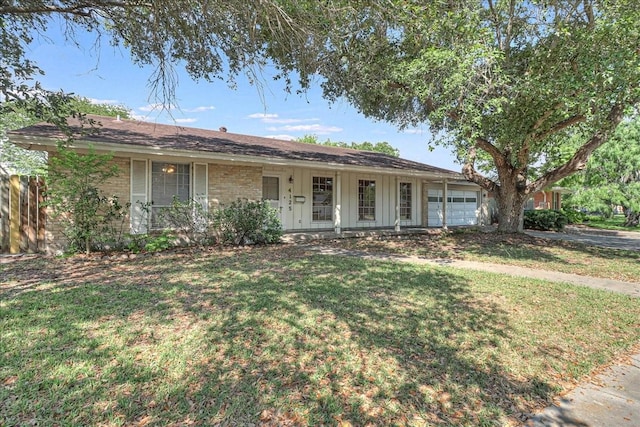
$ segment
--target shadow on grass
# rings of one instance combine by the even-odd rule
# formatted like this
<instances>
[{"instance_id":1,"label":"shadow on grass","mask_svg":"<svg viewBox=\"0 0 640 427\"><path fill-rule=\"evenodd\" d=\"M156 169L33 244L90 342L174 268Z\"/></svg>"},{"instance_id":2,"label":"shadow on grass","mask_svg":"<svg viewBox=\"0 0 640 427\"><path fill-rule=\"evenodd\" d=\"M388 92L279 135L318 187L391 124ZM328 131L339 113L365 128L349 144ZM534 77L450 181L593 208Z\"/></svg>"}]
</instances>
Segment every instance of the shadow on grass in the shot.
<instances>
[{"instance_id":1,"label":"shadow on grass","mask_svg":"<svg viewBox=\"0 0 640 427\"><path fill-rule=\"evenodd\" d=\"M309 257L285 252L249 251L211 257L168 257L107 265L100 263L42 266L38 272L13 274L13 285L1 288L0 320L4 335L0 351L0 420L18 425L36 421L41 424L213 424L332 425L346 420L356 425L406 423L441 425L501 425L509 417L551 398L552 386L537 378L519 378L498 360L499 350L512 336L507 312L474 294L466 278L447 271L326 256Z\"/></svg>"}]
</instances>

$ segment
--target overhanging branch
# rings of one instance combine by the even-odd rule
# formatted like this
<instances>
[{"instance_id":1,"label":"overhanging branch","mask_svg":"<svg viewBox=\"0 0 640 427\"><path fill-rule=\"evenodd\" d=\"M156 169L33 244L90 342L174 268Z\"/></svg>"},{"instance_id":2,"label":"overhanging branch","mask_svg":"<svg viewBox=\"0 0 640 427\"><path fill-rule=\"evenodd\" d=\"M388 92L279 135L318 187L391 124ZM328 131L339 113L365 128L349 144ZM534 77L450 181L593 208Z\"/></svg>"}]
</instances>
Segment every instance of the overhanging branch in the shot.
<instances>
[{"instance_id":1,"label":"overhanging branch","mask_svg":"<svg viewBox=\"0 0 640 427\"><path fill-rule=\"evenodd\" d=\"M143 6L150 7L152 3L136 3L117 1L102 1L100 2L84 2L71 5L65 7L52 5L43 5L31 7L23 7L12 5L0 6L0 15L23 15L46 14L64 14L87 17L92 16L89 10L94 9L127 8Z\"/></svg>"},{"instance_id":2,"label":"overhanging branch","mask_svg":"<svg viewBox=\"0 0 640 427\"><path fill-rule=\"evenodd\" d=\"M477 184L484 189L488 191L493 192L498 188L497 184L493 181L485 177L475 170L474 165L476 157L476 148L472 147L470 150L462 169L462 173L466 179Z\"/></svg>"},{"instance_id":3,"label":"overhanging branch","mask_svg":"<svg viewBox=\"0 0 640 427\"><path fill-rule=\"evenodd\" d=\"M575 172L584 169L588 160L590 155L599 147L607 141L612 133L623 119L624 115L624 106L620 104L616 104L611 110L608 115L604 126L599 130L583 145L578 149L571 159L562 165L548 172L535 181L528 185L528 189L532 193L543 189L549 185L571 175Z\"/></svg>"},{"instance_id":4,"label":"overhanging branch","mask_svg":"<svg viewBox=\"0 0 640 427\"><path fill-rule=\"evenodd\" d=\"M532 139L540 140L546 138L546 137L576 124L585 120L585 116L581 115L576 115L555 124L545 131L534 135Z\"/></svg>"}]
</instances>

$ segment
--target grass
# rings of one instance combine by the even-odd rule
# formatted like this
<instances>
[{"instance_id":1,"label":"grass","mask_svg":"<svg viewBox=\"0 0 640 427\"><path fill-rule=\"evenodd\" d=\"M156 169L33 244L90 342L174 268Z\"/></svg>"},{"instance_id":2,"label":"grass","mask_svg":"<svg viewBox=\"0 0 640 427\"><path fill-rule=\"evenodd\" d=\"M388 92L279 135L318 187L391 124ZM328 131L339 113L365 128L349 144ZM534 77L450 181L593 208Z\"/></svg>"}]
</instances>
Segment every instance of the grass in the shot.
<instances>
[{"instance_id":1,"label":"grass","mask_svg":"<svg viewBox=\"0 0 640 427\"><path fill-rule=\"evenodd\" d=\"M344 239L330 243L345 248L378 252L417 256L427 258L449 258L511 265L626 281L634 283L640 281L640 254L636 251L609 249L590 246L579 243L536 238L526 235L502 235L495 233L484 233L472 230L447 233L440 235L415 235L398 239L390 238Z\"/></svg>"},{"instance_id":2,"label":"grass","mask_svg":"<svg viewBox=\"0 0 640 427\"><path fill-rule=\"evenodd\" d=\"M298 248L284 246L220 252L166 254L129 260L43 259L0 265L0 425L150 425L434 425L509 425L522 420L531 410L546 405L556 395L613 358L618 357L640 340L640 301L628 297L581 287L468 271L313 254Z\"/></svg>"},{"instance_id":3,"label":"grass","mask_svg":"<svg viewBox=\"0 0 640 427\"><path fill-rule=\"evenodd\" d=\"M640 227L625 227L624 225L626 218L624 215L615 215L609 218L593 215L588 216L588 221L583 224L591 228L607 230L624 231L636 232L640 232Z\"/></svg>"}]
</instances>

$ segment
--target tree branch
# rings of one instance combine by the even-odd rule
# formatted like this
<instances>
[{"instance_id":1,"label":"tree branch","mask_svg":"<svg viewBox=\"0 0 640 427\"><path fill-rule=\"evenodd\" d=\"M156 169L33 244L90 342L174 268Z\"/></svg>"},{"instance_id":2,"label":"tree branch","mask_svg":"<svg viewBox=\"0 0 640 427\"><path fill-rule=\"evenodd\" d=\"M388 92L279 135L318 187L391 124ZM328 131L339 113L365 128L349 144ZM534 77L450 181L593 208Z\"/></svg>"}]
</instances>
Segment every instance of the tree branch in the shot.
<instances>
[{"instance_id":1,"label":"tree branch","mask_svg":"<svg viewBox=\"0 0 640 427\"><path fill-rule=\"evenodd\" d=\"M487 152L491 156L494 161L496 168L500 169L508 166L506 157L498 148L485 139L477 137L476 140L475 146ZM475 153L474 158L475 160Z\"/></svg>"},{"instance_id":2,"label":"tree branch","mask_svg":"<svg viewBox=\"0 0 640 427\"><path fill-rule=\"evenodd\" d=\"M552 134L560 131L573 125L586 120L585 116L581 115L576 115L557 123L544 132L534 135L533 138L534 139L540 140Z\"/></svg>"},{"instance_id":3,"label":"tree branch","mask_svg":"<svg viewBox=\"0 0 640 427\"><path fill-rule=\"evenodd\" d=\"M121 1L104 1L102 2L87 2L79 3L65 7L52 5L44 5L37 7L21 7L10 5L0 7L0 15L22 15L45 14L66 14L87 17L92 16L88 9L128 8L143 6L151 7L151 3L135 3L133 4Z\"/></svg>"},{"instance_id":4,"label":"tree branch","mask_svg":"<svg viewBox=\"0 0 640 427\"><path fill-rule=\"evenodd\" d=\"M577 171L584 169L589 158L593 151L605 143L624 117L624 106L620 104L616 104L612 108L607 117L605 126L599 130L583 145L578 149L571 159L562 165L548 172L527 186L528 190L532 193L543 189L549 185L562 179Z\"/></svg>"},{"instance_id":5,"label":"tree branch","mask_svg":"<svg viewBox=\"0 0 640 427\"><path fill-rule=\"evenodd\" d=\"M490 192L493 192L497 190L498 186L495 182L485 177L475 170L474 165L477 153L476 152L476 148L472 147L470 150L464 165L463 164L462 173L466 179L477 184L482 188Z\"/></svg>"}]
</instances>

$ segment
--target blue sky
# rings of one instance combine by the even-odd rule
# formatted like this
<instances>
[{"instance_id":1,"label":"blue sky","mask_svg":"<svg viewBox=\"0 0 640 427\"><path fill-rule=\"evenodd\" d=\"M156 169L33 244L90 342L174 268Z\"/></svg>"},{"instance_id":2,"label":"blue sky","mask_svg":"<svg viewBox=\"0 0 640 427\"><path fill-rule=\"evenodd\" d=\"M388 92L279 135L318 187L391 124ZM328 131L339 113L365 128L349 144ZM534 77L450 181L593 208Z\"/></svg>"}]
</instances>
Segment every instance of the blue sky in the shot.
<instances>
[{"instance_id":1,"label":"blue sky","mask_svg":"<svg viewBox=\"0 0 640 427\"><path fill-rule=\"evenodd\" d=\"M261 88L251 85L244 76L238 76L236 89L231 89L223 79L212 83L193 81L181 67L176 67L177 86L176 91L176 105L169 114L161 110L152 98L148 82L154 68L134 65L126 49L111 46L105 37L97 47L94 35L76 34L78 45L65 40L59 28L54 23L45 37L37 37L29 47L28 56L39 64L46 74L39 79L48 90L63 90L103 103L121 104L131 109L134 117L149 121L209 129L227 128L229 132L285 139L294 139L309 134L317 135L321 141L328 139L347 142L386 141L400 150L401 157L457 171L461 170L449 149L440 147L430 152L427 147L431 136L426 126L401 132L391 125L367 119L344 101L331 104L322 98L320 88L316 87L301 95L285 93L282 83L273 81L267 70L263 75Z\"/></svg>"}]
</instances>

